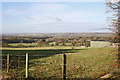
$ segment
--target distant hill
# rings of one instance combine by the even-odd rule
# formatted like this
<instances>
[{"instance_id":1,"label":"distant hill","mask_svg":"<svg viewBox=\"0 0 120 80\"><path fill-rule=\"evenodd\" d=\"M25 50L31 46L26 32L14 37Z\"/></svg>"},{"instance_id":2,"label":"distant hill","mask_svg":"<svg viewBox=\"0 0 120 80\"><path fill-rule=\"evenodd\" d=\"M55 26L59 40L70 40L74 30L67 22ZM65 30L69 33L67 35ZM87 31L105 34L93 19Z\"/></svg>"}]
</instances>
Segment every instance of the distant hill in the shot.
<instances>
[{"instance_id":1,"label":"distant hill","mask_svg":"<svg viewBox=\"0 0 120 80\"><path fill-rule=\"evenodd\" d=\"M41 37L39 36L44 37L72 37L75 36L73 37L78 36L111 36L115 33L16 33L18 34L14 33L12 34L3 34L3 36L37 36Z\"/></svg>"}]
</instances>

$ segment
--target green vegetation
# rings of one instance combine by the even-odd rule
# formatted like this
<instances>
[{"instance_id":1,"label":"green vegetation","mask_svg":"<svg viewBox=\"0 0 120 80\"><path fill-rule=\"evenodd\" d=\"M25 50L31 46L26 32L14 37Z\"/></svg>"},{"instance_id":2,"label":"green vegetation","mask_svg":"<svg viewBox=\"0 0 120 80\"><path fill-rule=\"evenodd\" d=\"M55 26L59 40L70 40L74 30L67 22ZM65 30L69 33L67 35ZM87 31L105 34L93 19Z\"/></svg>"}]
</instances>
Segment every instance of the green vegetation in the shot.
<instances>
[{"instance_id":1,"label":"green vegetation","mask_svg":"<svg viewBox=\"0 0 120 80\"><path fill-rule=\"evenodd\" d=\"M86 33L86 35L81 33L82 34L71 34L67 33L69 34L62 34L62 37L61 34L54 34L55 35L59 35L57 36L53 36L53 34L45 34L47 36L31 36L33 35L25 36L26 35L22 36L17 35L15 36L3 36L2 39L3 37L2 42L2 47L8 47L19 48L34 47L43 47L58 46L83 46L90 47L90 41L93 40L104 40L115 43L113 39L115 38L112 36L110 36L112 34L108 33L109 36L107 37L105 36L98 36L98 35L103 35L101 34L98 33L99 34L97 35L97 33L94 34L92 33L90 34ZM105 35L106 35L108 34L103 34ZM38 35L40 35L39 33ZM64 36L65 35L67 36Z\"/></svg>"},{"instance_id":2,"label":"green vegetation","mask_svg":"<svg viewBox=\"0 0 120 80\"><path fill-rule=\"evenodd\" d=\"M7 45L13 46L17 46L21 44L25 46L36 46L38 44L36 43L11 43Z\"/></svg>"},{"instance_id":3,"label":"green vegetation","mask_svg":"<svg viewBox=\"0 0 120 80\"><path fill-rule=\"evenodd\" d=\"M63 67L62 60L62 54L66 54L67 58L67 78L98 78L101 76L113 71L113 70L117 68L117 58L118 60L117 53L117 48L110 47L100 48L90 48L90 41L93 40L104 40L108 41L112 43L115 43L114 39L115 37L108 34L109 36L107 37L102 35L108 35L106 34L91 34L87 33L86 35L84 34L74 34L68 33L66 34L41 34L41 36L29 35L24 35L20 36L20 35L3 36L2 45L2 53L3 63L2 61L3 67L3 75L7 76L6 75L6 64L7 54L10 54L10 69L8 74L7 74L9 77L24 78L25 76L25 54L28 53L29 53L29 77L32 78L47 78L51 77L56 78L61 78L62 76L62 65ZM20 63L19 61L20 58Z\"/></svg>"},{"instance_id":4,"label":"green vegetation","mask_svg":"<svg viewBox=\"0 0 120 80\"><path fill-rule=\"evenodd\" d=\"M34 47L22 48L16 48L6 47L2 47L2 50L14 50L12 51L17 50L41 50L54 49L73 49L71 48L77 49L81 49L81 47L77 46L79 47L75 46L76 47L72 46L53 46L49 47Z\"/></svg>"},{"instance_id":5,"label":"green vegetation","mask_svg":"<svg viewBox=\"0 0 120 80\"><path fill-rule=\"evenodd\" d=\"M67 56L67 77L70 78L99 78L99 77L112 71L117 68L117 48L83 48L75 49L69 48L68 50L66 46L65 48L67 49L61 49L53 48L55 49L47 48L46 50L44 46L44 49L33 49L33 50L22 48L22 49L20 48L8 50L4 48L2 51L3 51L3 56L4 56L7 54L13 55L11 56L11 60L15 58L13 57L16 55L25 55L25 53L29 53L29 76L34 78L34 77L38 78L39 77L45 78L46 76L47 78L50 77L61 78L62 74L62 54L64 54L64 52ZM21 66L23 68L18 71L19 70L15 70L18 68L11 68L11 73L14 73L15 75L15 77L25 77L25 63L22 63L20 64ZM21 61L25 61L25 56L21 56ZM17 66L17 64L12 64L12 66ZM33 55L42 55L40 56L31 56ZM18 73L16 72L21 73L21 75L15 74ZM4 66L3 68L3 73L4 71ZM3 57L5 58L7 57ZM12 78L12 75L11 76Z\"/></svg>"}]
</instances>

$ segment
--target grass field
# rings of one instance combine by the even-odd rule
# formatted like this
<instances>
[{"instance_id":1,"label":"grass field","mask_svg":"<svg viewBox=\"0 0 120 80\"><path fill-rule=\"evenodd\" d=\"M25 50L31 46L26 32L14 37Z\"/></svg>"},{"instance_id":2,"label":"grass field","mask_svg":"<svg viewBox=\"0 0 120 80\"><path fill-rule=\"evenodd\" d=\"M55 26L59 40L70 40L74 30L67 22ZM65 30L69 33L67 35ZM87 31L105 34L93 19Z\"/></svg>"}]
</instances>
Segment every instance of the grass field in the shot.
<instances>
[{"instance_id":1,"label":"grass field","mask_svg":"<svg viewBox=\"0 0 120 80\"><path fill-rule=\"evenodd\" d=\"M2 47L2 50L42 50L55 49L55 50L58 49L74 49L72 48L77 49L81 49L82 47L77 46L79 47L75 46L76 47L68 46L52 46L54 47L50 46L52 47L35 47L23 48L14 48L6 47ZM0 49L1 49L1 48L0 47Z\"/></svg>"},{"instance_id":2,"label":"grass field","mask_svg":"<svg viewBox=\"0 0 120 80\"><path fill-rule=\"evenodd\" d=\"M72 47L52 47L42 47L40 48L2 48L2 50L3 56L6 56L8 54L12 55L11 58L11 60L15 58L13 57L16 55L25 55L25 53L29 53L29 76L32 77L51 77L55 77L60 78L62 75L62 54L64 54L65 53L67 57L67 77L70 78L98 78L103 75L113 71L117 66L117 48L85 48L75 47L73 50ZM24 77L25 75L25 62L19 64L24 68L21 68L20 71L16 70L18 68L15 68L11 69L11 73L14 74L12 73L16 74L16 77ZM25 56L21 56L21 61L25 61ZM12 65L16 66L18 64L14 65L15 62L14 61ZM20 73L23 75L19 75L15 73ZM32 56L34 55L40 55L38 56ZM4 70L3 68L3 72L5 72ZM3 57L5 58L7 57ZM16 58L17 60L17 57Z\"/></svg>"},{"instance_id":3,"label":"grass field","mask_svg":"<svg viewBox=\"0 0 120 80\"><path fill-rule=\"evenodd\" d=\"M38 44L36 43L12 43L7 45L13 46L17 46L21 44L25 46L36 46Z\"/></svg>"},{"instance_id":4,"label":"grass field","mask_svg":"<svg viewBox=\"0 0 120 80\"><path fill-rule=\"evenodd\" d=\"M32 47L39 45L36 43L10 43L7 45L15 47L20 45L20 44L24 46L34 46ZM54 45L55 47L56 43L57 42L50 42L49 45ZM65 43L65 45L69 46L73 46L72 45L71 43ZM59 43L60 47L63 43Z\"/></svg>"}]
</instances>

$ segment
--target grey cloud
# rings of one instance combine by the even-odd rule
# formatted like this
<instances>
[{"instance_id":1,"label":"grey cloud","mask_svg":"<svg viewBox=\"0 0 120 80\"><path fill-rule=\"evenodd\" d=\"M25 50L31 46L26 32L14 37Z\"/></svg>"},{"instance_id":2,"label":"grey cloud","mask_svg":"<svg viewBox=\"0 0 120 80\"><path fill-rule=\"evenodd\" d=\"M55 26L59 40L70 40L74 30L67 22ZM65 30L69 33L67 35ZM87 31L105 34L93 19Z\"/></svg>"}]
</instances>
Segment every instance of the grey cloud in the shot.
<instances>
[{"instance_id":1,"label":"grey cloud","mask_svg":"<svg viewBox=\"0 0 120 80\"><path fill-rule=\"evenodd\" d=\"M48 18L52 19L56 21L64 21L58 17L54 16L55 17L51 16L53 17L49 16L42 15L42 17Z\"/></svg>"},{"instance_id":2,"label":"grey cloud","mask_svg":"<svg viewBox=\"0 0 120 80\"><path fill-rule=\"evenodd\" d=\"M63 21L63 20L57 17L55 17L55 20L58 21Z\"/></svg>"},{"instance_id":3,"label":"grey cloud","mask_svg":"<svg viewBox=\"0 0 120 80\"><path fill-rule=\"evenodd\" d=\"M28 16L24 16L25 19L30 20L34 18Z\"/></svg>"}]
</instances>

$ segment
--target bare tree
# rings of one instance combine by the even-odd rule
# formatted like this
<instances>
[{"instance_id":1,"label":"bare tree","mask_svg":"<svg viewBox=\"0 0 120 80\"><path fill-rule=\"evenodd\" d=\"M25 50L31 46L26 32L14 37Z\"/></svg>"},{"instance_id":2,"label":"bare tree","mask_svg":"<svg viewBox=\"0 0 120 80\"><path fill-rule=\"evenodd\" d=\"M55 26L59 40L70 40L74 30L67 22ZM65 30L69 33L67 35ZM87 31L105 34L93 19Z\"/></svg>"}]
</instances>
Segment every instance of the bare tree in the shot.
<instances>
[{"instance_id":1,"label":"bare tree","mask_svg":"<svg viewBox=\"0 0 120 80\"><path fill-rule=\"evenodd\" d=\"M114 39L116 43L117 41L118 45L118 58L119 68L120 66L120 1L118 0L107 0L106 3L107 8L107 12L111 15L112 15L112 16L108 18L109 24L110 27L111 25L111 29L114 33L115 31L115 35Z\"/></svg>"}]
</instances>

